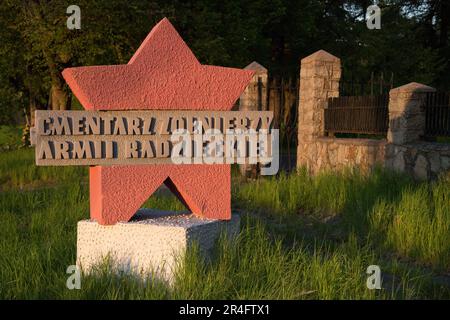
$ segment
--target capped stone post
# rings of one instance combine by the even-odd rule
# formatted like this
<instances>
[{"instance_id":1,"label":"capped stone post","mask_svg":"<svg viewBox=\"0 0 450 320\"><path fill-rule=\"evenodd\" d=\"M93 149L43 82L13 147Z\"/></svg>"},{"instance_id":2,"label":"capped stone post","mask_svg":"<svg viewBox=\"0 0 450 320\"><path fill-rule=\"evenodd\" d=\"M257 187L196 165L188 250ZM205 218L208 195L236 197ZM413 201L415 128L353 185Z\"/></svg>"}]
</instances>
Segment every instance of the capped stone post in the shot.
<instances>
[{"instance_id":1,"label":"capped stone post","mask_svg":"<svg viewBox=\"0 0 450 320\"><path fill-rule=\"evenodd\" d=\"M308 168L310 162L315 160L313 155L306 154L306 145L311 144L315 139L324 135L324 110L328 97L339 97L339 83L341 75L341 64L340 59L323 50L319 50L301 60L299 98L298 115L298 134L297 165L298 167L306 165Z\"/></svg>"},{"instance_id":2,"label":"capped stone post","mask_svg":"<svg viewBox=\"0 0 450 320\"><path fill-rule=\"evenodd\" d=\"M240 97L239 102L239 111L262 111L267 110L267 92L268 70L256 61L254 61L248 65L243 69L247 70L251 70L255 72L254 75ZM239 167L242 176L255 178L259 173L259 165L241 164Z\"/></svg>"},{"instance_id":3,"label":"capped stone post","mask_svg":"<svg viewBox=\"0 0 450 320\"><path fill-rule=\"evenodd\" d=\"M387 136L388 142L399 145L418 141L425 132L425 112L423 108L427 91L428 92L433 92L437 89L415 82L410 83L390 90L389 97L389 127Z\"/></svg>"},{"instance_id":4,"label":"capped stone post","mask_svg":"<svg viewBox=\"0 0 450 320\"><path fill-rule=\"evenodd\" d=\"M268 70L256 61L255 60L244 68L244 70L251 70L255 72L253 76L248 85L240 96L239 105L239 111L262 111L267 110L267 88Z\"/></svg>"}]
</instances>

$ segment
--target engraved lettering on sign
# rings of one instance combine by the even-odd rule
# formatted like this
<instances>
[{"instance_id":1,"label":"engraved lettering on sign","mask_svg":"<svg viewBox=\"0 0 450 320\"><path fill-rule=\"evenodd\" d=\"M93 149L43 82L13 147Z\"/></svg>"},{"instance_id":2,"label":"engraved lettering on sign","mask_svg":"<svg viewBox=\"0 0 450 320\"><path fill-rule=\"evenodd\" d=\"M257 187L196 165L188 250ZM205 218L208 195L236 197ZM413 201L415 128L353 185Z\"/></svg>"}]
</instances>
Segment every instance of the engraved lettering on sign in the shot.
<instances>
[{"instance_id":1,"label":"engraved lettering on sign","mask_svg":"<svg viewBox=\"0 0 450 320\"><path fill-rule=\"evenodd\" d=\"M259 156L258 150L270 150L270 146L265 148L258 148L260 132L272 130L272 111L250 111L246 112L226 111L61 111L36 110L36 165L100 165L174 163L173 156L181 157L179 163L256 163ZM228 156L233 159L223 160L223 156Z\"/></svg>"}]
</instances>

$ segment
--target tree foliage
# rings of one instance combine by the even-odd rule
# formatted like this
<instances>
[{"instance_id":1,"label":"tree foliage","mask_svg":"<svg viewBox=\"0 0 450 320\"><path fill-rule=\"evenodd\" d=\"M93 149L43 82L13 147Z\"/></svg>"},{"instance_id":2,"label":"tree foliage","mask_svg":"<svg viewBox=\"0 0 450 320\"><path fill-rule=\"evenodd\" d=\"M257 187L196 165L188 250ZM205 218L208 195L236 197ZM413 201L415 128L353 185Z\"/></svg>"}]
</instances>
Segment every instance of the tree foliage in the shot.
<instances>
[{"instance_id":1,"label":"tree foliage","mask_svg":"<svg viewBox=\"0 0 450 320\"><path fill-rule=\"evenodd\" d=\"M450 6L447 0L392 0L376 1L382 9L382 29L370 30L366 27L365 16L366 9L373 1L307 0L147 0L78 0L76 4L81 8L81 30L69 30L66 26L67 17L66 8L73 3L63 0L1 0L0 5L0 123L17 122L24 109L30 118L33 109L70 109L73 98L61 76L61 71L67 67L85 65L118 64L126 63L150 30L164 15L169 18L202 63L238 67L242 67L255 60L267 67L273 76L298 75L299 59L320 49L326 50L342 59L345 74L351 74L360 79L367 79L372 72L394 72L396 86L416 80L448 91L450 80L450 63L449 32Z\"/></svg>"}]
</instances>

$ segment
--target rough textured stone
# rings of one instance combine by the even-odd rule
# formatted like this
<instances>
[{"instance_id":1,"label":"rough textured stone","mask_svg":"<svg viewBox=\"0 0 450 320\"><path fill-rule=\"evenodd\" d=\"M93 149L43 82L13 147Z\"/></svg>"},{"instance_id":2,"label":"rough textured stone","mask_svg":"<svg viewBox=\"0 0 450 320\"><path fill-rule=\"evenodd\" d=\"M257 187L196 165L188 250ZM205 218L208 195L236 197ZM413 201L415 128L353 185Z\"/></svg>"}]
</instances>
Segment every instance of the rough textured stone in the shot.
<instances>
[{"instance_id":1,"label":"rough textured stone","mask_svg":"<svg viewBox=\"0 0 450 320\"><path fill-rule=\"evenodd\" d=\"M436 90L433 88L420 83L414 82L410 82L412 83L409 83L393 89L389 92L391 93L389 94L396 95L403 93L420 92L432 92Z\"/></svg>"},{"instance_id":2,"label":"rough textured stone","mask_svg":"<svg viewBox=\"0 0 450 320\"><path fill-rule=\"evenodd\" d=\"M405 172L410 173L416 178L421 179L434 179L442 172L444 172L450 169L449 157L445 156L446 152L450 151L450 145L446 144L422 142L401 145L387 144L386 149L386 158L384 162L385 167Z\"/></svg>"},{"instance_id":3,"label":"rough textured stone","mask_svg":"<svg viewBox=\"0 0 450 320\"><path fill-rule=\"evenodd\" d=\"M192 109L229 110L233 105L247 85L253 75L254 71L215 66L201 65L192 52L168 20L164 17L151 31L130 60L127 65L96 66L68 68L63 71L64 78L85 109L92 110L118 110L161 109L184 110Z\"/></svg>"},{"instance_id":4,"label":"rough textured stone","mask_svg":"<svg viewBox=\"0 0 450 320\"><path fill-rule=\"evenodd\" d=\"M102 224L110 225L120 221L124 222L129 220L141 206L161 184L165 184L193 214L209 218L226 220L231 218L231 178L230 165L136 165L134 166L100 166L90 167L90 179L91 218Z\"/></svg>"},{"instance_id":5,"label":"rough textured stone","mask_svg":"<svg viewBox=\"0 0 450 320\"><path fill-rule=\"evenodd\" d=\"M341 70L340 59L330 54L323 50L320 50L301 60L299 98L298 140L299 142L297 150L297 166L305 165L309 168L314 164L308 161L305 162L305 157L301 154L307 154L310 150L303 148L305 141L310 141L318 138L324 136L324 107L329 97L335 97L339 95L339 82L341 74ZM326 161L318 161L322 167Z\"/></svg>"},{"instance_id":6,"label":"rough textured stone","mask_svg":"<svg viewBox=\"0 0 450 320\"><path fill-rule=\"evenodd\" d=\"M138 110L159 109L182 110L231 110L233 105L252 77L255 71L201 65L168 20L164 19L154 27L127 65L81 67L65 69L63 75L73 92L86 110ZM90 167L90 198L91 216L101 224L112 224L125 218L129 218L134 214L129 208L139 208L155 185L163 182L164 176L176 181L177 170L184 170L187 178L179 179L172 190L190 207L197 206L195 213L204 217L230 219L231 206L230 199L230 166L214 165L183 165L184 169L179 169L180 165L144 165L134 166ZM118 176L126 178L128 188L134 185L134 195L119 181ZM211 181L220 181L222 186L219 191L213 191L215 185L210 185ZM205 208L199 205L210 202ZM218 209L204 211L208 207ZM196 181L189 187L184 185ZM193 200L188 197L196 197L198 201ZM203 180L195 178L202 176ZM122 208L126 211L116 211Z\"/></svg>"},{"instance_id":7,"label":"rough textured stone","mask_svg":"<svg viewBox=\"0 0 450 320\"><path fill-rule=\"evenodd\" d=\"M267 91L268 73L267 69L255 61L244 68L246 70L250 70L254 71L254 75L245 89L241 95L239 101L239 111L256 111L267 110L267 99L264 98L267 96ZM243 176L254 177L258 174L259 168L258 164L254 165L244 164L240 164L239 167L240 171ZM259 81L261 84L261 92L259 92Z\"/></svg>"},{"instance_id":8,"label":"rough textured stone","mask_svg":"<svg viewBox=\"0 0 450 320\"><path fill-rule=\"evenodd\" d=\"M441 160L441 166L443 170L449 170L450 168L450 157L442 157Z\"/></svg>"},{"instance_id":9,"label":"rough textured stone","mask_svg":"<svg viewBox=\"0 0 450 320\"><path fill-rule=\"evenodd\" d=\"M430 164L430 168L433 173L438 173L440 170L440 158L439 153L435 152L430 152L428 156Z\"/></svg>"},{"instance_id":10,"label":"rough textured stone","mask_svg":"<svg viewBox=\"0 0 450 320\"><path fill-rule=\"evenodd\" d=\"M339 139L324 137L302 144L303 153L297 155L307 169L313 174L323 170L337 170L346 166L350 166L358 167L363 170L368 170L378 164L382 165L385 158L385 154L386 141L382 140L358 139Z\"/></svg>"},{"instance_id":11,"label":"rough textured stone","mask_svg":"<svg viewBox=\"0 0 450 320\"><path fill-rule=\"evenodd\" d=\"M267 110L267 100L263 98L267 96L267 85L268 73L267 69L255 61L250 64L243 69L255 72L245 89L240 96L239 103L239 110L244 111L258 111L258 83L260 80L262 85L261 90L261 110Z\"/></svg>"},{"instance_id":12,"label":"rough textured stone","mask_svg":"<svg viewBox=\"0 0 450 320\"><path fill-rule=\"evenodd\" d=\"M108 257L112 260L115 271L131 272L145 277L151 273L172 283L175 270L178 263L194 243L198 244L201 253L207 257L217 239L222 231L227 233L229 239L233 239L239 231L240 220L238 215L233 215L230 221L209 220L201 219L189 214L178 214L145 209L141 209L130 222L116 224L112 226L103 226L92 220L86 220L78 222L77 239L77 265L81 267L84 272L90 273Z\"/></svg>"},{"instance_id":13,"label":"rough textured stone","mask_svg":"<svg viewBox=\"0 0 450 320\"><path fill-rule=\"evenodd\" d=\"M436 91L435 89L419 83L413 82L406 85L390 90L389 109L389 118L388 141L398 145L412 142L419 141L424 132L425 124L425 119L424 112L422 108L426 92Z\"/></svg>"},{"instance_id":14,"label":"rough textured stone","mask_svg":"<svg viewBox=\"0 0 450 320\"><path fill-rule=\"evenodd\" d=\"M423 155L419 155L417 158L417 159L414 166L414 174L416 178L424 180L428 178L428 164L427 160Z\"/></svg>"},{"instance_id":15,"label":"rough textured stone","mask_svg":"<svg viewBox=\"0 0 450 320\"><path fill-rule=\"evenodd\" d=\"M302 60L300 82L299 124L297 158L297 166L305 166L313 174L323 170L339 170L345 167L356 167L366 171L377 165L403 172L409 173L420 179L433 179L441 172L450 169L450 144L426 143L420 141L425 122L424 114L422 108L424 101L424 93L436 90L432 88L418 83L412 83L390 90L389 113L389 128L386 140L354 139L338 139L324 136L323 130L324 126L323 111L327 98L331 96L338 96L340 69L340 60L322 50Z\"/></svg>"},{"instance_id":16,"label":"rough textured stone","mask_svg":"<svg viewBox=\"0 0 450 320\"><path fill-rule=\"evenodd\" d=\"M403 172L405 169L405 164L404 153L402 152L398 152L395 157L394 160L393 165L393 169L398 171Z\"/></svg>"}]
</instances>

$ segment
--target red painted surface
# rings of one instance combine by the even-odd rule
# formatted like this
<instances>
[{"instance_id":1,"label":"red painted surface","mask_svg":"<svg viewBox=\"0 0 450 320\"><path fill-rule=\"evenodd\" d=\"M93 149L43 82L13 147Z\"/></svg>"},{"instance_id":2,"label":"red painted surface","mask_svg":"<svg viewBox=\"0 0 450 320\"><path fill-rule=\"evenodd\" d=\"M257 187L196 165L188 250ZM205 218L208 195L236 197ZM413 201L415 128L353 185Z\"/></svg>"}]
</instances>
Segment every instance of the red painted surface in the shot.
<instances>
[{"instance_id":1,"label":"red painted surface","mask_svg":"<svg viewBox=\"0 0 450 320\"><path fill-rule=\"evenodd\" d=\"M251 71L224 67L201 65L174 28L167 19L163 19L153 29L136 52L127 65L99 66L68 68L63 71L63 76L85 109L92 110L120 110L161 109L184 110L190 109L229 110L247 85L253 74Z\"/></svg>"},{"instance_id":2,"label":"red painted surface","mask_svg":"<svg viewBox=\"0 0 450 320\"><path fill-rule=\"evenodd\" d=\"M153 192L164 182L194 214L215 219L227 219L231 218L230 177L230 165L147 165L145 166L136 166L104 167L98 166L90 168L91 180L91 200L101 197L101 201L91 201L91 218L103 224L113 224L119 221L128 221Z\"/></svg>"},{"instance_id":3,"label":"red painted surface","mask_svg":"<svg viewBox=\"0 0 450 320\"><path fill-rule=\"evenodd\" d=\"M141 109L196 110L230 110L237 99L253 76L253 71L201 65L168 20L165 18L155 26L127 65L68 68L63 71L63 75L70 87L85 109L92 110L137 110ZM91 218L104 225L114 224L119 221L128 221L152 193L164 182L194 214L207 218L222 219L226 220L231 218L231 192L230 165L169 165L109 166L111 167L98 166L90 168L90 204Z\"/></svg>"}]
</instances>

